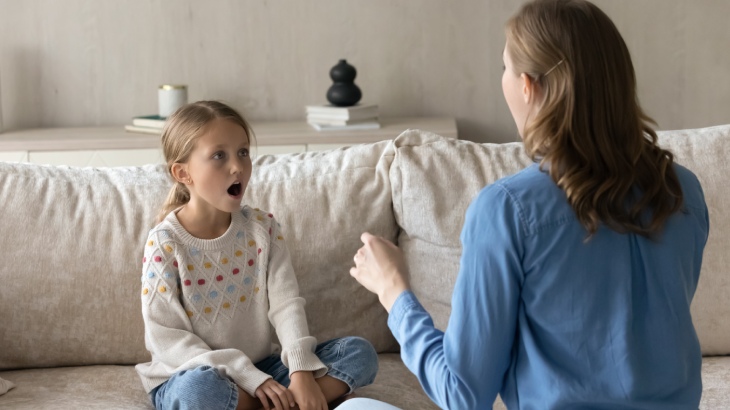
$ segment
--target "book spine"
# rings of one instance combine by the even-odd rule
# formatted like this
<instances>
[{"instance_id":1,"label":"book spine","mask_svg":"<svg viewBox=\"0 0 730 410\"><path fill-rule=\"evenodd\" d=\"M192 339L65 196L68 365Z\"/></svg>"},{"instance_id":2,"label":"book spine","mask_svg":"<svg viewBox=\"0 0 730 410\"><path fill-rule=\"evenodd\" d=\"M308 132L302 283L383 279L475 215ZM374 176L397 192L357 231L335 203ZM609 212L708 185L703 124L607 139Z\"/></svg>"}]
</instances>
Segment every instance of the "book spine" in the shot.
<instances>
[{"instance_id":1,"label":"book spine","mask_svg":"<svg viewBox=\"0 0 730 410\"><path fill-rule=\"evenodd\" d=\"M321 113L307 113L307 117L308 119L338 121L360 121L378 119L378 114L376 111L371 113L357 113L342 115L337 115Z\"/></svg>"},{"instance_id":2,"label":"book spine","mask_svg":"<svg viewBox=\"0 0 730 410\"><path fill-rule=\"evenodd\" d=\"M307 122L311 124L312 123L320 124L322 125L341 126L356 125L366 123L378 122L378 117L362 119L354 120L339 120L328 118L311 116L307 116Z\"/></svg>"},{"instance_id":3,"label":"book spine","mask_svg":"<svg viewBox=\"0 0 730 410\"><path fill-rule=\"evenodd\" d=\"M165 122L163 121L156 120L142 119L133 119L132 123L136 126L144 127L157 128L162 129L164 126Z\"/></svg>"},{"instance_id":4,"label":"book spine","mask_svg":"<svg viewBox=\"0 0 730 410\"><path fill-rule=\"evenodd\" d=\"M315 130L320 131L343 131L356 130L377 129L381 128L379 122L365 122L367 123L355 124L356 125L337 126L327 125L315 123L309 123Z\"/></svg>"},{"instance_id":5,"label":"book spine","mask_svg":"<svg viewBox=\"0 0 730 410\"><path fill-rule=\"evenodd\" d=\"M161 134L162 130L159 128L146 127L142 127L131 125L125 125L125 130L128 132L151 134L157 135Z\"/></svg>"}]
</instances>

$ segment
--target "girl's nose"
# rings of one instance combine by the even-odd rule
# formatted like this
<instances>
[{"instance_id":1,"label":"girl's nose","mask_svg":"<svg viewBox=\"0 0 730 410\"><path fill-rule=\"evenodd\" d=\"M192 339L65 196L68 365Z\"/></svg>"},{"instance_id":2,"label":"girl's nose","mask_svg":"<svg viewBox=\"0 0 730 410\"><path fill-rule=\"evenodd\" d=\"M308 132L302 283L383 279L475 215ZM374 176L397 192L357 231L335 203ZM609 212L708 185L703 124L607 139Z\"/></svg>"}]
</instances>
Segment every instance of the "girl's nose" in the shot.
<instances>
[{"instance_id":1,"label":"girl's nose","mask_svg":"<svg viewBox=\"0 0 730 410\"><path fill-rule=\"evenodd\" d=\"M237 174L243 172L244 166L243 162L241 161L235 161L233 162L232 163L231 170L231 174Z\"/></svg>"}]
</instances>

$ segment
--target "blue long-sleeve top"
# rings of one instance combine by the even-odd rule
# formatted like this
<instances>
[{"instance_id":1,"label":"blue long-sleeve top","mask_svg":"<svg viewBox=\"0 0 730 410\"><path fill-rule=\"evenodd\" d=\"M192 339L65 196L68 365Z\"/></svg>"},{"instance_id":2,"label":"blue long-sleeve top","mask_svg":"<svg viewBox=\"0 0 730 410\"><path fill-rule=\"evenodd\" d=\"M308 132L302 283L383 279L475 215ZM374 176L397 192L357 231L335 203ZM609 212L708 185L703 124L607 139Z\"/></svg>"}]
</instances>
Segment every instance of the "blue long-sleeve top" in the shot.
<instances>
[{"instance_id":1,"label":"blue long-sleeve top","mask_svg":"<svg viewBox=\"0 0 730 410\"><path fill-rule=\"evenodd\" d=\"M402 293L394 303L387 323L401 346L401 355L407 367L416 375L428 396L443 409L489 409L499 392L508 409L698 409L701 393L701 352L690 314L690 304L697 285L710 219L698 179L684 167L674 165L684 193L684 208L669 218L660 234L652 240L635 234L621 234L602 226L586 243L587 232L576 217L563 192L536 164L483 189L467 210L461 240L463 246L460 270L454 289L451 315L445 333L435 328L431 318L410 290Z\"/></svg>"}]
</instances>

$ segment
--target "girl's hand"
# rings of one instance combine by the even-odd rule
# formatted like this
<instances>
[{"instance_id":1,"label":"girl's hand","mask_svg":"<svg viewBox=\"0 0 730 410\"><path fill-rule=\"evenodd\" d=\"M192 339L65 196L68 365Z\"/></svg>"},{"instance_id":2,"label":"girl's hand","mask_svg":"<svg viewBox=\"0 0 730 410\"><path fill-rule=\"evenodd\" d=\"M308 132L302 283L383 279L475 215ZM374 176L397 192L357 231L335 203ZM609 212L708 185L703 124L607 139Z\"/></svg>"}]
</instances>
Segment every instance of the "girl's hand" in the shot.
<instances>
[{"instance_id":1,"label":"girl's hand","mask_svg":"<svg viewBox=\"0 0 730 410\"><path fill-rule=\"evenodd\" d=\"M260 400L263 407L267 410L275 409L276 410L288 410L295 405L294 397L288 389L272 379L269 379L259 386L255 392L256 397Z\"/></svg>"},{"instance_id":2,"label":"girl's hand","mask_svg":"<svg viewBox=\"0 0 730 410\"><path fill-rule=\"evenodd\" d=\"M328 403L321 389L315 380L312 373L307 371L298 371L290 375L291 384L290 382L289 390L293 393L294 399L300 410L328 410Z\"/></svg>"},{"instance_id":3,"label":"girl's hand","mask_svg":"<svg viewBox=\"0 0 730 410\"><path fill-rule=\"evenodd\" d=\"M378 295L380 302L389 313L398 296L404 291L409 290L408 273L404 258L399 248L389 241L366 232L362 234L361 239L364 244L358 251L354 257L355 267L351 268L350 273L358 282L370 291Z\"/></svg>"}]
</instances>

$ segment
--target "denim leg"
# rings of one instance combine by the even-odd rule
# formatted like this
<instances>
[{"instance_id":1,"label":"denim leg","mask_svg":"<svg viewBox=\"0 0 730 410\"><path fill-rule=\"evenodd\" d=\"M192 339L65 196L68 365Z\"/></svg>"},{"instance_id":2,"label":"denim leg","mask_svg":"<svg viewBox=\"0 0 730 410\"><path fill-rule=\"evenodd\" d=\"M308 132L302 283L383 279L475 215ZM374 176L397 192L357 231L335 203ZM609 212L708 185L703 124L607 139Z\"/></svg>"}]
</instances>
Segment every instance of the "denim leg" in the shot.
<instances>
[{"instance_id":1,"label":"denim leg","mask_svg":"<svg viewBox=\"0 0 730 410\"><path fill-rule=\"evenodd\" d=\"M372 384L378 371L378 360L376 351L368 341L359 337L345 337L325 342L317 346L315 353L327 367L328 371L327 375L342 381L348 385L350 389L349 393L352 393L355 389Z\"/></svg>"},{"instance_id":2,"label":"denim leg","mask_svg":"<svg viewBox=\"0 0 730 410\"><path fill-rule=\"evenodd\" d=\"M358 337L346 337L335 339L319 344L314 352L328 369L327 375L339 380L348 385L350 389L350 393L356 389L373 383L378 370L378 358L373 346L365 339ZM282 363L279 355L273 355L255 364L258 369L270 375L278 382L287 388L290 384L289 371Z\"/></svg>"},{"instance_id":3,"label":"denim leg","mask_svg":"<svg viewBox=\"0 0 730 410\"><path fill-rule=\"evenodd\" d=\"M278 383L288 388L290 383L289 374L289 370L283 363L279 354L273 354L267 358L255 363L255 367L259 370L271 376Z\"/></svg>"},{"instance_id":4,"label":"denim leg","mask_svg":"<svg viewBox=\"0 0 730 410\"><path fill-rule=\"evenodd\" d=\"M238 402L238 390L234 382L220 374L216 369L209 366L201 366L194 369L182 371L175 374L166 382L154 389L150 394L153 405L158 410L173 409L177 410L196 409L221 409L234 410Z\"/></svg>"}]
</instances>

